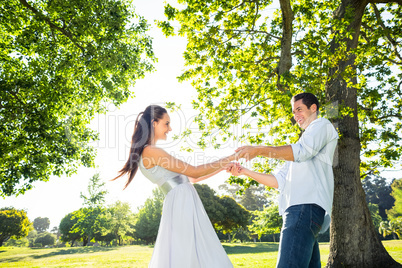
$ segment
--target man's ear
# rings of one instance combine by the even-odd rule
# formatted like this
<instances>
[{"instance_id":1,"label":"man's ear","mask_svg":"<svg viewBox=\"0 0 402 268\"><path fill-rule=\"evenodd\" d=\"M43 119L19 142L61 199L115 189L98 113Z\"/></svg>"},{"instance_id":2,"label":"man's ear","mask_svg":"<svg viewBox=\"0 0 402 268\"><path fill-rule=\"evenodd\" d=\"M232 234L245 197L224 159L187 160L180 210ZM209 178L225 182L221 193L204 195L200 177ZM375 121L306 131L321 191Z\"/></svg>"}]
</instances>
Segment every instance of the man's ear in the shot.
<instances>
[{"instance_id":1,"label":"man's ear","mask_svg":"<svg viewBox=\"0 0 402 268\"><path fill-rule=\"evenodd\" d=\"M312 112L317 112L317 105L316 104L312 104L310 107L310 110L314 111Z\"/></svg>"}]
</instances>

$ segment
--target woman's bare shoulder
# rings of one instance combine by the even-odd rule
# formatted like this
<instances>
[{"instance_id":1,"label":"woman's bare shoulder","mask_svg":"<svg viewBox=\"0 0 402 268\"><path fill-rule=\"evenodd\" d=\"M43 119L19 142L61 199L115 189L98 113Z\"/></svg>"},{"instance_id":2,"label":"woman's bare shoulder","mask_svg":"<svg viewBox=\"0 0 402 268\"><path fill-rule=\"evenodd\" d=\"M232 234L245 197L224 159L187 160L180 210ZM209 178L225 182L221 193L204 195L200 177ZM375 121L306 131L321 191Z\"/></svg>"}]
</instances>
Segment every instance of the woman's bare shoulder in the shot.
<instances>
[{"instance_id":1,"label":"woman's bare shoulder","mask_svg":"<svg viewBox=\"0 0 402 268\"><path fill-rule=\"evenodd\" d=\"M166 152L161 148L154 145L149 145L144 148L142 153L143 157L150 157L159 156L157 155L162 154Z\"/></svg>"}]
</instances>

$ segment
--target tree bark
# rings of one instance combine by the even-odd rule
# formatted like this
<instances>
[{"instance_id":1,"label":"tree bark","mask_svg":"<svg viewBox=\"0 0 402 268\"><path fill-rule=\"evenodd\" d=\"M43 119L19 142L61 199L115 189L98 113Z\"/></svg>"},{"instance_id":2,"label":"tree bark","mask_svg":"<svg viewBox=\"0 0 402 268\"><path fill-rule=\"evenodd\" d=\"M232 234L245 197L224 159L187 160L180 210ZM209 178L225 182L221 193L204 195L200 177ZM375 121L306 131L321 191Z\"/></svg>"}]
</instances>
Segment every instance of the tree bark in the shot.
<instances>
[{"instance_id":1,"label":"tree bark","mask_svg":"<svg viewBox=\"0 0 402 268\"><path fill-rule=\"evenodd\" d=\"M83 245L84 247L88 244L89 240L89 238L83 238Z\"/></svg>"},{"instance_id":2,"label":"tree bark","mask_svg":"<svg viewBox=\"0 0 402 268\"><path fill-rule=\"evenodd\" d=\"M353 115L341 117L332 120L339 129L340 136L337 153L334 165L334 172L335 186L331 228L330 251L327 267L357 267L361 268L368 267L401 267L387 252L380 241L373 225L366 201L360 178L360 151L359 124L357 110L357 88L348 87L342 76L342 72L346 67L351 66L355 69L355 55L351 55L348 59L340 62L336 68L330 69L329 75L330 79L326 86L326 97L328 102L343 107L353 108ZM332 41L331 49L334 53L343 41L349 51L357 47L363 13L369 1L349 0L343 0L340 7L335 13L334 20L345 18L347 8L353 9L349 27L353 30L353 40L346 38L340 41ZM352 78L353 85L357 83L357 77Z\"/></svg>"},{"instance_id":3,"label":"tree bark","mask_svg":"<svg viewBox=\"0 0 402 268\"><path fill-rule=\"evenodd\" d=\"M281 53L280 60L278 66L278 75L280 76L289 71L292 65L291 49L292 43L292 35L294 15L291 7L290 0L279 0L282 13L282 17L283 21L282 30L283 32L281 40Z\"/></svg>"},{"instance_id":4,"label":"tree bark","mask_svg":"<svg viewBox=\"0 0 402 268\"><path fill-rule=\"evenodd\" d=\"M281 77L287 73L288 73L292 65L291 47L292 45L292 35L294 15L291 6L290 0L279 0L282 13L282 27L281 50L281 54L277 69L278 76L277 85L278 89L284 92L286 89L285 85L282 84Z\"/></svg>"}]
</instances>

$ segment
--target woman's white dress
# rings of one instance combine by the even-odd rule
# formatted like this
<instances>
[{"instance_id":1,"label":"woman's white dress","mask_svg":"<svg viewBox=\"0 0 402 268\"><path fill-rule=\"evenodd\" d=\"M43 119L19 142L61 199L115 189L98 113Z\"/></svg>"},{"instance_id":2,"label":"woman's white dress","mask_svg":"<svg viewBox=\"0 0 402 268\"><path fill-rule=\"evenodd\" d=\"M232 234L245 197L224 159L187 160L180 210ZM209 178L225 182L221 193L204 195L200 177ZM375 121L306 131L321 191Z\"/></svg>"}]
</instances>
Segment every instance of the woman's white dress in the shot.
<instances>
[{"instance_id":1,"label":"woman's white dress","mask_svg":"<svg viewBox=\"0 0 402 268\"><path fill-rule=\"evenodd\" d=\"M147 169L143 166L142 157L139 162L139 167L142 173L152 182L158 185L166 195L164 202L161 220L157 237L149 268L224 268L233 266L219 240L195 189L186 176L167 170L159 166Z\"/></svg>"}]
</instances>

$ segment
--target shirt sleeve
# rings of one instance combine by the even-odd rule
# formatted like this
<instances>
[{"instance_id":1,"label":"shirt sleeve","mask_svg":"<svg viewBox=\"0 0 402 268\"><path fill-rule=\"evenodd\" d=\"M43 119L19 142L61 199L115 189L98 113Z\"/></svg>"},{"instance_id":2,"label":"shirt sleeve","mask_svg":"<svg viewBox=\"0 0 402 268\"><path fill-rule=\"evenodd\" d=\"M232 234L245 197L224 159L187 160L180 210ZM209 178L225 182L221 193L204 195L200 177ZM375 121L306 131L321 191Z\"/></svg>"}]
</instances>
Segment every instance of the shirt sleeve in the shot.
<instances>
[{"instance_id":1,"label":"shirt sleeve","mask_svg":"<svg viewBox=\"0 0 402 268\"><path fill-rule=\"evenodd\" d=\"M278 190L281 192L285 186L286 178L288 171L290 163L290 162L287 161L286 163L279 171L276 175L274 175L278 183Z\"/></svg>"},{"instance_id":2,"label":"shirt sleeve","mask_svg":"<svg viewBox=\"0 0 402 268\"><path fill-rule=\"evenodd\" d=\"M303 134L299 140L296 144L291 144L292 148L295 162L303 162L308 160L316 156L328 143L334 139L337 139L337 135L336 131L332 125L328 120L318 122L313 122Z\"/></svg>"}]
</instances>

